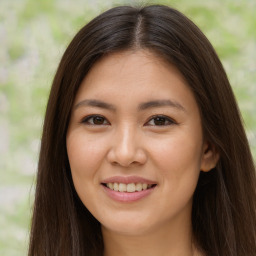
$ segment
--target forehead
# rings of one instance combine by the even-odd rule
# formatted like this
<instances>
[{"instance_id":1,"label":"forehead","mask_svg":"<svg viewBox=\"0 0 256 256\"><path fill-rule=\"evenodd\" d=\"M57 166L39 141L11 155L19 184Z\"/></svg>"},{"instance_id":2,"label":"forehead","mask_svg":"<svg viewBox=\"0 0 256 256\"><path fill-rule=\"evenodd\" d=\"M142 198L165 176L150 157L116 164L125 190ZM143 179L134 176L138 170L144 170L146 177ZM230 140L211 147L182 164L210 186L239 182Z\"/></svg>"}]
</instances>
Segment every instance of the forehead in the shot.
<instances>
[{"instance_id":1,"label":"forehead","mask_svg":"<svg viewBox=\"0 0 256 256\"><path fill-rule=\"evenodd\" d=\"M139 102L158 99L167 99L178 100L182 102L185 101L191 105L196 104L193 94L190 89L183 76L175 66L165 61L152 52L142 50L138 51L127 51L109 54L98 61L91 69L82 82L79 89L76 97L75 104L80 101L86 98L96 99L123 104L131 102Z\"/></svg>"}]
</instances>

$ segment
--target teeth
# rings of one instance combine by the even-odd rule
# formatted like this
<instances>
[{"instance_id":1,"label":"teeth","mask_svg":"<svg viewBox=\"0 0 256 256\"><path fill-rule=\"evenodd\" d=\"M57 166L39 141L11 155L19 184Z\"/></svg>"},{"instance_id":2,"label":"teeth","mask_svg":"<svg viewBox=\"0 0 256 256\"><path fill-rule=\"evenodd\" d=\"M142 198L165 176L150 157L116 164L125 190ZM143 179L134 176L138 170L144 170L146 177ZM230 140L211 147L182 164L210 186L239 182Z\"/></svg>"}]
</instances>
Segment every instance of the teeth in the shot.
<instances>
[{"instance_id":1,"label":"teeth","mask_svg":"<svg viewBox=\"0 0 256 256\"><path fill-rule=\"evenodd\" d=\"M132 193L132 192L145 190L150 188L154 185L153 184L139 183L131 183L127 184L121 183L107 183L106 186L112 190L122 192L128 192Z\"/></svg>"},{"instance_id":2,"label":"teeth","mask_svg":"<svg viewBox=\"0 0 256 256\"><path fill-rule=\"evenodd\" d=\"M119 186L118 183L114 183L113 188L116 192L117 191L119 190Z\"/></svg>"},{"instance_id":3,"label":"teeth","mask_svg":"<svg viewBox=\"0 0 256 256\"><path fill-rule=\"evenodd\" d=\"M137 183L135 187L135 190L138 191L142 191L142 186L144 186L140 183Z\"/></svg>"},{"instance_id":4,"label":"teeth","mask_svg":"<svg viewBox=\"0 0 256 256\"><path fill-rule=\"evenodd\" d=\"M129 183L131 184L127 184L126 189L127 192L135 192L135 184L133 183Z\"/></svg>"},{"instance_id":5,"label":"teeth","mask_svg":"<svg viewBox=\"0 0 256 256\"><path fill-rule=\"evenodd\" d=\"M147 184L142 183L144 184L142 184L142 189L145 190L147 189Z\"/></svg>"},{"instance_id":6,"label":"teeth","mask_svg":"<svg viewBox=\"0 0 256 256\"><path fill-rule=\"evenodd\" d=\"M121 192L125 192L127 190L126 185L127 184L120 183L119 186L119 191Z\"/></svg>"},{"instance_id":7,"label":"teeth","mask_svg":"<svg viewBox=\"0 0 256 256\"><path fill-rule=\"evenodd\" d=\"M108 187L113 190L114 188L114 187L113 183L108 183Z\"/></svg>"}]
</instances>

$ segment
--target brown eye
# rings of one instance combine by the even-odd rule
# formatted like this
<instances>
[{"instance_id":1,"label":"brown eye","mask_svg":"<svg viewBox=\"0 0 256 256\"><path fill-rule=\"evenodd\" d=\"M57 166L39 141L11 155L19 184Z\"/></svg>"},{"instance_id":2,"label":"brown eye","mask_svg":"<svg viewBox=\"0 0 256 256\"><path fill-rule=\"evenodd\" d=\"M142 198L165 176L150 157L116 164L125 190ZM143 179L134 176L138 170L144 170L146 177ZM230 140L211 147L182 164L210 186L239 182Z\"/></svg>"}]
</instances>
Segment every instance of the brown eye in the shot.
<instances>
[{"instance_id":1,"label":"brown eye","mask_svg":"<svg viewBox=\"0 0 256 256\"><path fill-rule=\"evenodd\" d=\"M150 119L147 123L147 125L152 126L165 126L175 124L175 123L172 119L167 117L168 116L154 116L154 117Z\"/></svg>"},{"instance_id":2,"label":"brown eye","mask_svg":"<svg viewBox=\"0 0 256 256\"><path fill-rule=\"evenodd\" d=\"M82 123L88 124L91 125L108 125L109 123L103 116L97 115L92 115L94 116L89 116L84 119L83 119Z\"/></svg>"},{"instance_id":3,"label":"brown eye","mask_svg":"<svg viewBox=\"0 0 256 256\"><path fill-rule=\"evenodd\" d=\"M154 120L154 124L157 125L166 125L166 118L162 117L157 117L152 120Z\"/></svg>"},{"instance_id":4,"label":"brown eye","mask_svg":"<svg viewBox=\"0 0 256 256\"><path fill-rule=\"evenodd\" d=\"M99 116L94 117L92 118L93 122L93 124L102 125L104 122L104 118Z\"/></svg>"}]
</instances>

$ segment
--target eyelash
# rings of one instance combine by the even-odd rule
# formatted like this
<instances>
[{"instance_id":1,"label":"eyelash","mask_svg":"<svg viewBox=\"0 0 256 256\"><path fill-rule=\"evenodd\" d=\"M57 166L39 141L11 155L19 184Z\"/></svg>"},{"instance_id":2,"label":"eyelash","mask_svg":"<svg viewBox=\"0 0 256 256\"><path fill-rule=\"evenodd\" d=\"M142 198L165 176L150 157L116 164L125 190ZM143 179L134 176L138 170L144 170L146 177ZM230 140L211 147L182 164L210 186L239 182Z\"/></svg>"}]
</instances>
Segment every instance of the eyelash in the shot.
<instances>
[{"instance_id":1,"label":"eyelash","mask_svg":"<svg viewBox=\"0 0 256 256\"><path fill-rule=\"evenodd\" d=\"M148 121L145 123L150 123L148 122L155 120L156 122L156 119L160 119L157 121L162 121L160 122L164 121L164 124L160 125L155 125L157 124L148 125L151 126L169 126L175 124L176 124L178 123L171 118L167 116L163 115L155 115L151 117L150 117ZM165 123L168 122L167 124Z\"/></svg>"},{"instance_id":2,"label":"eyelash","mask_svg":"<svg viewBox=\"0 0 256 256\"><path fill-rule=\"evenodd\" d=\"M95 126L100 125L108 125L110 124L104 116L98 115L91 115L86 117L82 120L81 124L82 123L90 125L97 125ZM91 120L89 119L96 120L94 119L99 118L103 119L104 122L107 121L107 124L97 124L89 122Z\"/></svg>"},{"instance_id":3,"label":"eyelash","mask_svg":"<svg viewBox=\"0 0 256 256\"><path fill-rule=\"evenodd\" d=\"M96 125L94 126L108 125L110 124L108 120L103 116L99 115L91 115L86 117L80 122L87 125ZM164 120L164 124L159 125L153 124L149 124L149 126L169 126L175 124L177 124L177 122L171 118L167 116L163 115L155 115L151 117L150 117L146 123L147 124L154 120L159 119L158 121L163 122ZM99 124L92 123L95 121L96 121L96 118L99 118L104 122ZM90 121L91 119L92 121L91 123ZM99 121L100 121L99 119L97 120ZM167 121L167 125L166 123Z\"/></svg>"}]
</instances>

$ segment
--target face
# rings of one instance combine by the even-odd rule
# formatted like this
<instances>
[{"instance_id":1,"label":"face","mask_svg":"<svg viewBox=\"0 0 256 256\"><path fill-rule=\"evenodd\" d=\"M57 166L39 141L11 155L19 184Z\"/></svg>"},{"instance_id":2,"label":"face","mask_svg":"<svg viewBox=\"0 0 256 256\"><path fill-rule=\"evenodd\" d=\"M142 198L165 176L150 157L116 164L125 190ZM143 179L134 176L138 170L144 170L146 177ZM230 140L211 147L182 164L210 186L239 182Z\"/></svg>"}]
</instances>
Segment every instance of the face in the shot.
<instances>
[{"instance_id":1,"label":"face","mask_svg":"<svg viewBox=\"0 0 256 256\"><path fill-rule=\"evenodd\" d=\"M94 65L82 82L75 99L66 139L68 156L75 188L82 202L101 224L103 229L126 234L142 234L179 223L183 223L190 218L193 194L196 187L200 170L209 170L212 163L209 159L209 148L203 137L199 110L193 95L181 74L175 67L163 61L151 53L146 51L131 52L127 51L106 56Z\"/></svg>"}]
</instances>

